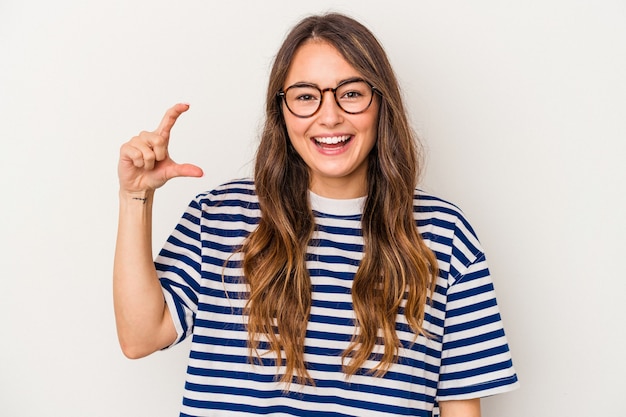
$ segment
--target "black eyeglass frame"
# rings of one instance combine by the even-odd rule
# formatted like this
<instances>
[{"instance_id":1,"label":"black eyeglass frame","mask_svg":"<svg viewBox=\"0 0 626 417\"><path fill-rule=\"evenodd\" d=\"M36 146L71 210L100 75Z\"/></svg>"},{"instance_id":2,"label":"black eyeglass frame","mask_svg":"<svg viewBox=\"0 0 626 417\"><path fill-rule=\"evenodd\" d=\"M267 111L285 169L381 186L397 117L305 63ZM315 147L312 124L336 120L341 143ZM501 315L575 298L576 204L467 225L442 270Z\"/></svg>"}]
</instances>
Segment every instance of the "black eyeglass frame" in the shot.
<instances>
[{"instance_id":1,"label":"black eyeglass frame","mask_svg":"<svg viewBox=\"0 0 626 417\"><path fill-rule=\"evenodd\" d=\"M290 113L299 118L308 118L313 116L322 108L324 97L324 92L331 91L338 107L347 114L360 114L368 110L371 105L375 93L382 95L380 91L368 81L361 78L351 78L341 82L334 88L329 87L322 90L318 85L307 83L297 83L277 92L277 98L282 99ZM352 82L364 82L371 88L372 92L369 103L367 105L363 110L356 112L351 112L344 109L341 105L336 95L337 90L344 85ZM304 116L296 114L289 106L286 99L286 94L290 89L297 87L309 87L317 89L320 93L320 101L316 110L309 115Z\"/></svg>"}]
</instances>

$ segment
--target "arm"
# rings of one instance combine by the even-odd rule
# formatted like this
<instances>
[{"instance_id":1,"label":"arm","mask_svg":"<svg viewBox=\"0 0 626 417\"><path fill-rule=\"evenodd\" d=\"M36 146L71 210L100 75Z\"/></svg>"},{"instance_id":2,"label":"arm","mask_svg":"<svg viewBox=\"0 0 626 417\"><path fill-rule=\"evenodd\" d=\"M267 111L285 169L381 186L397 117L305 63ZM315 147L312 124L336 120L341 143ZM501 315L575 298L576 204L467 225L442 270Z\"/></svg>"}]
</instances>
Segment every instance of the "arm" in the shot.
<instances>
[{"instance_id":1,"label":"arm","mask_svg":"<svg viewBox=\"0 0 626 417\"><path fill-rule=\"evenodd\" d=\"M440 417L481 417L480 402L480 398L475 399L448 401L443 401L439 403L440 411Z\"/></svg>"},{"instance_id":2,"label":"arm","mask_svg":"<svg viewBox=\"0 0 626 417\"><path fill-rule=\"evenodd\" d=\"M152 252L152 204L155 190L163 185L171 178L182 176L200 177L203 171L195 166L187 164L177 165L169 156L167 149L171 130L180 114L188 110L188 105L179 104L168 110L159 127L153 132L143 132L121 146L118 170L120 185L120 202L118 230L113 273L113 292L116 323L120 345L125 355L130 358L141 358L175 342L176 331L168 309L166 306L154 264Z\"/></svg>"}]
</instances>

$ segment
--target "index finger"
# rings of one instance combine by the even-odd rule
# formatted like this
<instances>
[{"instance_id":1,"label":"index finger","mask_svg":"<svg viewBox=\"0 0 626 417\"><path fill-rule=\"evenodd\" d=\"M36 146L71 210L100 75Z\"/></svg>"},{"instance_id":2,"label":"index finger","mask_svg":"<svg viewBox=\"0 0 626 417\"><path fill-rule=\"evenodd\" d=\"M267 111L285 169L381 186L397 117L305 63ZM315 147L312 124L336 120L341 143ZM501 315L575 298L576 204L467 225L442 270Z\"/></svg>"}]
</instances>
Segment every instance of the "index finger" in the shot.
<instances>
[{"instance_id":1,"label":"index finger","mask_svg":"<svg viewBox=\"0 0 626 417\"><path fill-rule=\"evenodd\" d=\"M190 108L189 104L179 103L168 109L159 125L156 130L155 133L168 139L172 128L181 114L185 112Z\"/></svg>"}]
</instances>

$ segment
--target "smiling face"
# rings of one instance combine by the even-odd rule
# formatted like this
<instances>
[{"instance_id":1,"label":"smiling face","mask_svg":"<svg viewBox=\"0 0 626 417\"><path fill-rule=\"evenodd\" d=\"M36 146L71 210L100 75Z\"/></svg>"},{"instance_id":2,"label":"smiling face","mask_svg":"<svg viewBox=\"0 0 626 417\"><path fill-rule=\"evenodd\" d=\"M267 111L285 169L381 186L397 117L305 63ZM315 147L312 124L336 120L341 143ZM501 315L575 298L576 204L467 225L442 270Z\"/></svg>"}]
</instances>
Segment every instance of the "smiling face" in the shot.
<instances>
[{"instance_id":1,"label":"smiling face","mask_svg":"<svg viewBox=\"0 0 626 417\"><path fill-rule=\"evenodd\" d=\"M348 114L338 106L331 91L325 91L321 108L312 117L300 118L292 114L283 102L283 113L289 138L294 148L307 165L310 173L310 190L324 197L345 199L363 196L367 193L367 166L368 156L376 141L378 120L379 98L375 95L369 108L360 114ZM350 65L334 47L324 41L310 40L301 45L295 54L288 72L283 89L298 83L315 85L321 89L334 88L343 81L362 77L356 69Z\"/></svg>"}]
</instances>

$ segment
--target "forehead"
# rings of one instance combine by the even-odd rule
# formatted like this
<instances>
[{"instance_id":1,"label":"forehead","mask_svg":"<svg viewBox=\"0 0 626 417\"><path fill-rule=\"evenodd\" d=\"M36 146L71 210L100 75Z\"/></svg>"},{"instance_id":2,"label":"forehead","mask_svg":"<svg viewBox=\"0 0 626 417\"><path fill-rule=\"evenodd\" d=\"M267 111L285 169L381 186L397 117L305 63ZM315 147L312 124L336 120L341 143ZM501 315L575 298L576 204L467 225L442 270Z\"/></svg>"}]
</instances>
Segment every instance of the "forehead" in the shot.
<instances>
[{"instance_id":1,"label":"forehead","mask_svg":"<svg viewBox=\"0 0 626 417\"><path fill-rule=\"evenodd\" d=\"M286 87L298 82L304 82L316 84L323 88L336 86L340 82L349 78L356 77L361 77L361 75L341 54L337 49L326 41L316 40L309 40L302 44L296 51L290 65L285 82Z\"/></svg>"}]
</instances>

